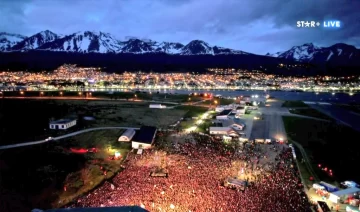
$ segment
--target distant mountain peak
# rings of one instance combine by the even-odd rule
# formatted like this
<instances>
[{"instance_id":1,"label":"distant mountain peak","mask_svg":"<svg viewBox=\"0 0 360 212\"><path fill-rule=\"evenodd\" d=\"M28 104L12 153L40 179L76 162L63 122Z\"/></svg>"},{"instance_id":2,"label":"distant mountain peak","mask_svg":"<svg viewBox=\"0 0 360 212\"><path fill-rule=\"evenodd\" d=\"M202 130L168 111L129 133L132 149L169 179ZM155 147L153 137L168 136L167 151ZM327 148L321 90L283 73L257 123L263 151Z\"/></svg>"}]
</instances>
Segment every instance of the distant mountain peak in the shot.
<instances>
[{"instance_id":1,"label":"distant mountain peak","mask_svg":"<svg viewBox=\"0 0 360 212\"><path fill-rule=\"evenodd\" d=\"M0 32L0 51L8 51L15 45L23 40L27 38L27 37L22 35L9 33L4 32Z\"/></svg>"},{"instance_id":2,"label":"distant mountain peak","mask_svg":"<svg viewBox=\"0 0 360 212\"><path fill-rule=\"evenodd\" d=\"M356 60L360 60L360 50L354 46L342 43L338 43L333 45L329 47L320 47L316 46L312 43L306 43L299 46L295 46L290 49L279 54L278 53L272 54L266 54L266 56L269 56L293 60L301 62L322 63L332 63L341 64L345 65L356 64Z\"/></svg>"}]
</instances>

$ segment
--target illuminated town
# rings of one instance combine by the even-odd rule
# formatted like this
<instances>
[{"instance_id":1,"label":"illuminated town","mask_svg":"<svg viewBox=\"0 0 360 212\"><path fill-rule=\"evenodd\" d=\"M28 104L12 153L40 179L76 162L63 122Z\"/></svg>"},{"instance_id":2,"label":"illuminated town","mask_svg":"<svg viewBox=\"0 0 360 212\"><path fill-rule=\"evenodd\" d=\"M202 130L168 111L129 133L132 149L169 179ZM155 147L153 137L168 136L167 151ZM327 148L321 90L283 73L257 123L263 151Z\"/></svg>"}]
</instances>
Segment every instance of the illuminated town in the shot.
<instances>
[{"instance_id":1,"label":"illuminated town","mask_svg":"<svg viewBox=\"0 0 360 212\"><path fill-rule=\"evenodd\" d=\"M94 91L101 90L123 90L143 89L196 90L284 90L286 91L291 90L315 92L347 92L351 95L360 89L360 82L359 77L352 76L346 77L317 76L315 77L287 77L270 74L266 74L256 70L214 69L208 69L208 72L200 74L194 73L145 73L140 71L135 73L125 72L120 74L114 73L107 73L98 68L90 68L78 67L75 65L64 65L51 72L47 72L33 73L24 71L14 72L5 71L0 73L0 88L2 91L13 90L18 90L20 86L23 90L78 90L80 86L81 89Z\"/></svg>"}]
</instances>

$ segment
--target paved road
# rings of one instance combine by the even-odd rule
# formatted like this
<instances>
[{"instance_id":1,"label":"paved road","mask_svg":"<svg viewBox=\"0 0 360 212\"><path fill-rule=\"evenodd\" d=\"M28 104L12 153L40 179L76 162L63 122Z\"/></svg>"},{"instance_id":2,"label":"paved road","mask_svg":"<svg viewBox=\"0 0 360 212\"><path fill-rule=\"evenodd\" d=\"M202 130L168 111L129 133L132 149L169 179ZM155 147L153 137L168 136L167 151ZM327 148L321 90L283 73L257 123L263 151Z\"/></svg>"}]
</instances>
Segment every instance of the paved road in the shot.
<instances>
[{"instance_id":1,"label":"paved road","mask_svg":"<svg viewBox=\"0 0 360 212\"><path fill-rule=\"evenodd\" d=\"M0 146L0 150L3 149L8 149L20 147L35 145L54 141L59 140L70 137L80 134L92 131L101 130L120 129L132 129L137 130L140 128L122 127L99 127L97 128L91 128L78 131L64 135L56 137L53 137L53 139L49 141L45 140L41 140L37 141L27 142L23 143L15 144Z\"/></svg>"},{"instance_id":2,"label":"paved road","mask_svg":"<svg viewBox=\"0 0 360 212\"><path fill-rule=\"evenodd\" d=\"M260 111L263 115L264 119L262 120L254 120L253 128L251 136L251 139L261 138L268 139L268 138L273 139L277 139L282 138L286 140L287 139L285 129L283 124L282 115L292 115L292 114L288 112L287 108L285 108L281 107L281 106L283 102L278 100L270 100L266 103L270 105L269 107L263 107L259 108L259 113Z\"/></svg>"},{"instance_id":3,"label":"paved road","mask_svg":"<svg viewBox=\"0 0 360 212\"><path fill-rule=\"evenodd\" d=\"M297 142L292 140L292 142L299 150L301 154L303 159L304 159L304 162L307 168L307 169L314 178L316 182L319 182L320 180L313 168L306 152L302 146L301 144L297 143Z\"/></svg>"},{"instance_id":4,"label":"paved road","mask_svg":"<svg viewBox=\"0 0 360 212\"><path fill-rule=\"evenodd\" d=\"M340 123L350 127L360 132L360 116L355 114L351 111L345 109L335 105L325 105L311 104L309 106L323 113L336 120Z\"/></svg>"},{"instance_id":5,"label":"paved road","mask_svg":"<svg viewBox=\"0 0 360 212\"><path fill-rule=\"evenodd\" d=\"M287 138L285 128L283 123L282 116L288 116L311 119L326 122L330 122L329 120L323 119L307 116L295 114L290 113L288 109L282 106L283 102L284 101L271 99L266 102L271 106L265 107L260 107L259 110L263 115L264 120L254 120L254 122L251 134L250 139L263 138L277 139L282 138L286 140Z\"/></svg>"}]
</instances>

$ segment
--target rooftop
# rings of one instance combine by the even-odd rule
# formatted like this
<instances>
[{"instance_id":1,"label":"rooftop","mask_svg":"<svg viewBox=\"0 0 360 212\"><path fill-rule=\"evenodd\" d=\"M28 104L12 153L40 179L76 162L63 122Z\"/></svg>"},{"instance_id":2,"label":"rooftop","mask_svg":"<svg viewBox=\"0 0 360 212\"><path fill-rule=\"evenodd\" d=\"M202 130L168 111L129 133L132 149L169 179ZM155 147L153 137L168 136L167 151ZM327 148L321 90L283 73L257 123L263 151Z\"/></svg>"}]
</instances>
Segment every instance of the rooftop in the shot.
<instances>
[{"instance_id":1,"label":"rooftop","mask_svg":"<svg viewBox=\"0 0 360 212\"><path fill-rule=\"evenodd\" d=\"M139 131L138 131L133 139L133 141L142 143L151 144L155 135L157 129L155 128L157 127L147 126L142 126Z\"/></svg>"},{"instance_id":2,"label":"rooftop","mask_svg":"<svg viewBox=\"0 0 360 212\"><path fill-rule=\"evenodd\" d=\"M59 119L61 120L51 121L50 124L65 124L73 121L76 119Z\"/></svg>"},{"instance_id":3,"label":"rooftop","mask_svg":"<svg viewBox=\"0 0 360 212\"><path fill-rule=\"evenodd\" d=\"M331 193L335 195L338 196L346 195L348 194L360 192L360 188L355 187L352 187L345 189L334 192Z\"/></svg>"},{"instance_id":4,"label":"rooftop","mask_svg":"<svg viewBox=\"0 0 360 212\"><path fill-rule=\"evenodd\" d=\"M218 116L226 115L228 115L233 111L231 109L229 110L223 110L220 114L219 112Z\"/></svg>"}]
</instances>

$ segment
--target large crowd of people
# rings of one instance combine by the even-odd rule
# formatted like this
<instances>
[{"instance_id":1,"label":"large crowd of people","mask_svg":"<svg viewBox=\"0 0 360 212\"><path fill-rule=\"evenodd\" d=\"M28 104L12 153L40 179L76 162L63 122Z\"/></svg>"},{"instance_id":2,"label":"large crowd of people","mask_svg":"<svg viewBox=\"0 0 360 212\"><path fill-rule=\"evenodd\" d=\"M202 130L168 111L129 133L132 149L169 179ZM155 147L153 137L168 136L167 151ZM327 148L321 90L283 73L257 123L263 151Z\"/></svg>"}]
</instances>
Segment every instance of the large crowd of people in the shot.
<instances>
[{"instance_id":1,"label":"large crowd of people","mask_svg":"<svg viewBox=\"0 0 360 212\"><path fill-rule=\"evenodd\" d=\"M176 143L172 152L153 149L144 151L141 156L131 152L124 163L125 169L113 178L111 182L107 182L68 207L103 207L136 205L151 211L175 211L188 212L227 211L242 212L273 211L280 212L299 211L304 212L311 211L309 202L305 194L293 161L291 149L285 145L273 144L256 144L251 142L241 146L230 144L226 145L221 141L199 134L193 134L193 142ZM224 186L224 180L230 177L245 180L249 182L245 190L231 189ZM169 177L153 177L149 174L155 170L160 170L167 173ZM275 157L271 159L269 149L274 153ZM261 146L267 146L267 152Z\"/></svg>"}]
</instances>

